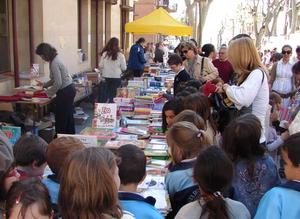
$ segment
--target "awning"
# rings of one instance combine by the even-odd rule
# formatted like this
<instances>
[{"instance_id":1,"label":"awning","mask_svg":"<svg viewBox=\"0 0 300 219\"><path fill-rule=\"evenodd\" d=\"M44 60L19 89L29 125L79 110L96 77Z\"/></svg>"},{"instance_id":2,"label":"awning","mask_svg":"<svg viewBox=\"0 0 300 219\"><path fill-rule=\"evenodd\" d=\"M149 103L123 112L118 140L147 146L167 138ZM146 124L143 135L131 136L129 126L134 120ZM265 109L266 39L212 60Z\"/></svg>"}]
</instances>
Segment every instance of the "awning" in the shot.
<instances>
[{"instance_id":1,"label":"awning","mask_svg":"<svg viewBox=\"0 0 300 219\"><path fill-rule=\"evenodd\" d=\"M184 36L188 36L192 35L192 27L182 24L171 16L169 14L165 9L161 8L160 8L143 17L132 22L128 23L125 24L125 31L130 33L143 34L160 34L165 35Z\"/></svg>"}]
</instances>

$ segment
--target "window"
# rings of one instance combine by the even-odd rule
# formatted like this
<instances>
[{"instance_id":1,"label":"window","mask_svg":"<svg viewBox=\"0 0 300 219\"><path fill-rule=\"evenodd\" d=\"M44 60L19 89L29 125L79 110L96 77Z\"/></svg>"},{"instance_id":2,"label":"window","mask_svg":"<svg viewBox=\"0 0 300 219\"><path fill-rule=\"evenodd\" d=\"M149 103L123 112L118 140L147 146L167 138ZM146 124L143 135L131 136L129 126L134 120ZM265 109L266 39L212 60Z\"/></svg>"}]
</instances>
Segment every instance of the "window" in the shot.
<instances>
[{"instance_id":1,"label":"window","mask_svg":"<svg viewBox=\"0 0 300 219\"><path fill-rule=\"evenodd\" d=\"M1 56L0 61L0 73L3 72L10 71L10 55L9 50L10 52L9 45L9 34L8 21L8 17L7 0L0 0L0 52Z\"/></svg>"}]
</instances>

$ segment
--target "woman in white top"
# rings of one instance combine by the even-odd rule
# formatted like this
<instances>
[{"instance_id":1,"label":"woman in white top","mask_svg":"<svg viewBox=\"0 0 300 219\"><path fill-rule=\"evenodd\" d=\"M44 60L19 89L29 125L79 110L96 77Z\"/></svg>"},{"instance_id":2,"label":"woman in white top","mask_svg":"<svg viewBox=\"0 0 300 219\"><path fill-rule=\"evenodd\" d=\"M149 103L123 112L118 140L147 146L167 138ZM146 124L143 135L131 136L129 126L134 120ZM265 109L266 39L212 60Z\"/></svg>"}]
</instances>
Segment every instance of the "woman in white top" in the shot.
<instances>
[{"instance_id":1,"label":"woman in white top","mask_svg":"<svg viewBox=\"0 0 300 219\"><path fill-rule=\"evenodd\" d=\"M100 71L105 79L107 97L106 102L112 103L113 99L116 95L117 89L121 84L121 73L126 70L126 62L125 57L121 52L120 48L119 47L119 41L117 38L113 37L108 42L100 54L101 56L99 66Z\"/></svg>"},{"instance_id":2,"label":"woman in white top","mask_svg":"<svg viewBox=\"0 0 300 219\"><path fill-rule=\"evenodd\" d=\"M196 201L188 203L180 209L175 218L176 219L246 219L250 219L251 217L249 212L245 206L241 203L228 198L224 198L222 194L231 183L233 176L233 164L223 151L218 146L211 146L199 154L195 163L193 172L193 176L196 182L199 184L201 195L200 199Z\"/></svg>"},{"instance_id":3,"label":"woman in white top","mask_svg":"<svg viewBox=\"0 0 300 219\"><path fill-rule=\"evenodd\" d=\"M294 82L292 70L293 63L291 59L292 53L292 47L289 45L284 45L282 48L282 59L273 65L272 69L271 70L271 78L270 82L272 87L272 90L280 95L282 99L282 109L280 117L280 120L289 120L289 117L288 108L290 105L290 97L292 96L292 92L294 89Z\"/></svg>"},{"instance_id":4,"label":"woman in white top","mask_svg":"<svg viewBox=\"0 0 300 219\"><path fill-rule=\"evenodd\" d=\"M236 37L229 43L228 54L228 59L233 66L234 72L238 74L237 85L232 85L224 84L223 89L230 100L234 103L238 110L247 107L251 107L250 112L259 118L260 121L263 128L260 143L264 143L266 141L265 136L265 131L267 127L265 125L265 120L268 108L269 97L269 93L268 80L267 76L262 68L262 64L258 53L256 48L252 40L249 36L241 35L243 37L237 38Z\"/></svg>"}]
</instances>

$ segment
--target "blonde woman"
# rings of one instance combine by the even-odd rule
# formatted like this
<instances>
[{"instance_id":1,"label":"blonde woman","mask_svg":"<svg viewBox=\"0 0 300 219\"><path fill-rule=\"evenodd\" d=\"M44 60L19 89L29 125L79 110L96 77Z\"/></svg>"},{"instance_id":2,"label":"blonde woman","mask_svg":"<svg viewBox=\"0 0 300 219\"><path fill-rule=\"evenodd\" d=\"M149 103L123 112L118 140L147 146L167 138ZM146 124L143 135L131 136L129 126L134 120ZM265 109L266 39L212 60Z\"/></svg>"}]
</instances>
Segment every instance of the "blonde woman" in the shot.
<instances>
[{"instance_id":1,"label":"blonde woman","mask_svg":"<svg viewBox=\"0 0 300 219\"><path fill-rule=\"evenodd\" d=\"M224 84L223 89L230 100L235 104L236 108L242 112L248 112L253 114L258 117L260 121L263 128L260 143L264 143L266 140L264 135L266 127L265 126L265 119L268 108L269 94L268 79L263 69L263 66L256 48L251 38L247 36L242 35L240 38L236 37L230 42L228 50L228 59L233 66L234 72L238 74L237 85L232 85Z\"/></svg>"}]
</instances>

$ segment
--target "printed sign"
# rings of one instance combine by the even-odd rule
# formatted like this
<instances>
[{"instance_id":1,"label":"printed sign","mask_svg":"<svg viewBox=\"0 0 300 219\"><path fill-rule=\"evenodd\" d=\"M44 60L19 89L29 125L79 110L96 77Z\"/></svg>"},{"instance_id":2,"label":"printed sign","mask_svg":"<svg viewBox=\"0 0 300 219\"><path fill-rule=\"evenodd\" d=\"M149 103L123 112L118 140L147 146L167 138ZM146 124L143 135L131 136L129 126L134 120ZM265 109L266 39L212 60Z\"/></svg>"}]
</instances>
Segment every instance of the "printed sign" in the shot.
<instances>
[{"instance_id":1,"label":"printed sign","mask_svg":"<svg viewBox=\"0 0 300 219\"><path fill-rule=\"evenodd\" d=\"M110 104L100 103L96 103L95 106L94 116L93 125L94 128L114 128L116 127L117 115L117 104L114 103Z\"/></svg>"},{"instance_id":2,"label":"printed sign","mask_svg":"<svg viewBox=\"0 0 300 219\"><path fill-rule=\"evenodd\" d=\"M57 134L57 136L58 138L63 137L73 137L78 139L87 147L94 147L98 146L97 136L81 135L62 134Z\"/></svg>"},{"instance_id":3,"label":"printed sign","mask_svg":"<svg viewBox=\"0 0 300 219\"><path fill-rule=\"evenodd\" d=\"M2 126L2 128L1 128L3 132L7 137L12 144L14 145L21 136L21 127L11 126Z\"/></svg>"}]
</instances>

